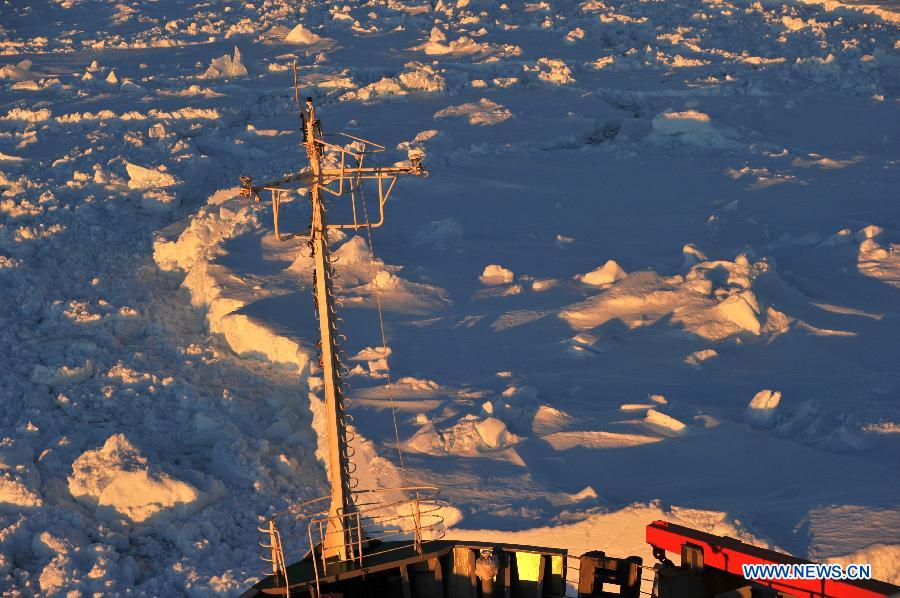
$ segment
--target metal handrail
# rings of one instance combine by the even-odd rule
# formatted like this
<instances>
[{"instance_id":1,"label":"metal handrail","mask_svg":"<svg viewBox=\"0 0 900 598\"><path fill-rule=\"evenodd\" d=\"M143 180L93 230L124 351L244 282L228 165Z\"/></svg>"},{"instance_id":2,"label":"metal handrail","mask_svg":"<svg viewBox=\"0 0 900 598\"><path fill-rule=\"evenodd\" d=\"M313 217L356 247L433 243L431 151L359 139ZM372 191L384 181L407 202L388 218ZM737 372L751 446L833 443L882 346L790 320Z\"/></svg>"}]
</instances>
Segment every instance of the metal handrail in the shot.
<instances>
[{"instance_id":1,"label":"metal handrail","mask_svg":"<svg viewBox=\"0 0 900 598\"><path fill-rule=\"evenodd\" d=\"M353 496L364 495L368 500L354 503L354 512L336 514L321 510L305 514L299 511L330 499L330 497L321 497L299 504L269 516L267 527L258 529L272 537L273 530L278 536L277 542L280 554L277 560L282 564L284 577L287 584L286 569L280 534L275 528L275 518L290 514L295 524L305 522L307 539L310 549L307 556L311 553L317 593L321 577L327 576L329 567L341 563L352 563L362 568L364 558L413 547L421 555L425 543L444 538L444 517L438 513L449 504L436 498L441 489L433 486L405 486L394 488L370 489L354 491ZM353 529L352 539L345 543L346 553L351 556L346 559L324 559L325 539L339 533L344 529ZM400 545L363 552L375 541L387 541L392 539L409 541ZM383 502L373 500L376 496L397 492L414 493L414 498L393 499ZM331 526L328 522L343 520L343 526ZM369 528L370 533L363 537L363 527Z\"/></svg>"},{"instance_id":2,"label":"metal handrail","mask_svg":"<svg viewBox=\"0 0 900 598\"><path fill-rule=\"evenodd\" d=\"M290 598L290 583L280 533L275 526L274 520L269 520L267 528L257 527L258 531L267 534L269 538L269 544L258 543L260 546L271 551L271 559L261 556L262 560L272 564L273 574L277 584L279 576L284 577L285 589L285 598Z\"/></svg>"}]
</instances>

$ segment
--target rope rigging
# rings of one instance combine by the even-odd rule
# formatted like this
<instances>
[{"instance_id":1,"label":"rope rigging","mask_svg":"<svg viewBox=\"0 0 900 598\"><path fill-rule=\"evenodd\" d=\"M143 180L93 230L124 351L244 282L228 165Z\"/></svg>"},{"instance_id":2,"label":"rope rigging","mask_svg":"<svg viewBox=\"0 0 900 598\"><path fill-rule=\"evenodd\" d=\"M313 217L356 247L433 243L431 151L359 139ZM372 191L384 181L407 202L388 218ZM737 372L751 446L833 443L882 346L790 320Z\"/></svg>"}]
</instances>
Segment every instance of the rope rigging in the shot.
<instances>
[{"instance_id":1,"label":"rope rigging","mask_svg":"<svg viewBox=\"0 0 900 598\"><path fill-rule=\"evenodd\" d=\"M375 261L372 229L370 221L363 188L360 183L360 179L356 178L355 187L359 189L368 239L370 273L372 277L372 283L374 287L381 338L386 377L386 387L388 394L392 417L400 469L405 469L394 400L392 381L389 364L389 357L384 322L380 287L378 283ZM350 189L352 202L355 208L354 184Z\"/></svg>"}]
</instances>

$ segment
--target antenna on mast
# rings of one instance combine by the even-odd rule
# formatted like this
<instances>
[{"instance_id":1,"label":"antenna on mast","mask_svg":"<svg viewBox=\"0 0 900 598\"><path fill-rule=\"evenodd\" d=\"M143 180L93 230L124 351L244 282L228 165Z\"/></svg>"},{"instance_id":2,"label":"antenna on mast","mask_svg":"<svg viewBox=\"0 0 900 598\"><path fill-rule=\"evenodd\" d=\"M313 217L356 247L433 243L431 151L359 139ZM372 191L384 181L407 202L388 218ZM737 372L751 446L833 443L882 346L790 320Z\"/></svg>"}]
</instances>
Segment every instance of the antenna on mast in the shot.
<instances>
[{"instance_id":1,"label":"antenna on mast","mask_svg":"<svg viewBox=\"0 0 900 598\"><path fill-rule=\"evenodd\" d=\"M281 194L292 184L308 187L311 208L310 245L314 261L313 282L320 333L320 361L324 382L328 444L328 468L331 485L330 503L321 548L322 560L335 559L342 561L360 559L364 539L360 517L353 499L354 484L345 418L345 401L337 336L337 321L334 305L333 273L327 231L334 228L358 230L375 228L384 224L384 205L400 175L428 176L422 164L422 154L410 153L410 166L380 167L362 167L368 153L383 152L384 147L367 140L339 133L363 148L358 151L326 142L312 99L308 97L301 111L302 137L309 163L308 168L259 185L254 185L250 177L241 177L241 195L259 201L259 192L267 190L272 193L274 225L276 237L281 240L278 224ZM363 180L377 180L380 218L377 222L359 221L357 217L355 192ZM327 223L323 192L339 198L350 194L353 216L353 223ZM340 167L327 167L322 163L325 150L340 152ZM295 64L295 96L299 102Z\"/></svg>"}]
</instances>

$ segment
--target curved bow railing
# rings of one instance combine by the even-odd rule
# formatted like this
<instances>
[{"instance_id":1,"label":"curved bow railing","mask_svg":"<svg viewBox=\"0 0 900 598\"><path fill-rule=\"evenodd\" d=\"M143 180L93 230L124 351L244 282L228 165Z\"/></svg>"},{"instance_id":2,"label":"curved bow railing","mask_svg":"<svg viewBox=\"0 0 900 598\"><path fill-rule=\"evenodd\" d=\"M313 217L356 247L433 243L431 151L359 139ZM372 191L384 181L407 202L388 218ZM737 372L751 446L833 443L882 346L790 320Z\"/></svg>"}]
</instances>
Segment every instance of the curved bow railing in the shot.
<instances>
[{"instance_id":1,"label":"curved bow railing","mask_svg":"<svg viewBox=\"0 0 900 598\"><path fill-rule=\"evenodd\" d=\"M441 539L445 536L443 510L448 504L438 498L440 488L432 486L410 486L404 487L354 491L355 510L351 513L331 514L326 510L320 510L321 506L329 504L330 497L322 497L300 504L268 517L265 526L257 528L267 536L268 544L259 544L272 552L262 559L272 564L275 584L284 584L286 597L290 595L286 563L280 533L276 526L276 518L289 518L294 529L305 524L309 550L304 558L312 557L317 593L320 579L329 575L329 571L339 567L364 567L366 559L412 548L420 555L428 542ZM325 559L322 550L327 535L331 533L329 529L349 529L351 538L346 544L347 559L334 558ZM329 521L343 519L344 526L329 526Z\"/></svg>"}]
</instances>

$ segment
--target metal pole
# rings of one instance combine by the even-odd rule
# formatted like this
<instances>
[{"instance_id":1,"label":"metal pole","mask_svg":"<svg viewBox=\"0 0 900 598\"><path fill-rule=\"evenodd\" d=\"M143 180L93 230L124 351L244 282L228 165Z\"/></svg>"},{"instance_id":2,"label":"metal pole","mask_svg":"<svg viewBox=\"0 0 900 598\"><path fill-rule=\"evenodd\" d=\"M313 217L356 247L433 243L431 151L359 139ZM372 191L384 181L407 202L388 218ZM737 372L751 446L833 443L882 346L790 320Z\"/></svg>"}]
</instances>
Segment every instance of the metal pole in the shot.
<instances>
[{"instance_id":1,"label":"metal pole","mask_svg":"<svg viewBox=\"0 0 900 598\"><path fill-rule=\"evenodd\" d=\"M419 504L418 491L414 502L414 513L415 533L414 546L417 553L422 554L422 535L421 518Z\"/></svg>"},{"instance_id":2,"label":"metal pole","mask_svg":"<svg viewBox=\"0 0 900 598\"><path fill-rule=\"evenodd\" d=\"M316 293L318 308L326 408L326 418L328 437L328 462L331 487L331 502L323 545L323 558L337 557L345 561L348 557L348 547L351 541L346 518L354 510L349 479L349 464L343 401L335 335L336 329L325 211L319 188L321 181L321 149L317 141L317 121L311 99L308 99L305 123L305 143L311 168L312 180L310 195L312 215L312 238L316 280Z\"/></svg>"},{"instance_id":3,"label":"metal pole","mask_svg":"<svg viewBox=\"0 0 900 598\"><path fill-rule=\"evenodd\" d=\"M273 575L277 582L279 573L278 556L278 548L276 542L276 531L275 524L273 519L269 519L268 531L272 556Z\"/></svg>"},{"instance_id":4,"label":"metal pole","mask_svg":"<svg viewBox=\"0 0 900 598\"><path fill-rule=\"evenodd\" d=\"M272 189L273 211L274 232L277 240L282 241L279 229L279 221L280 199L280 191L276 189Z\"/></svg>"}]
</instances>

